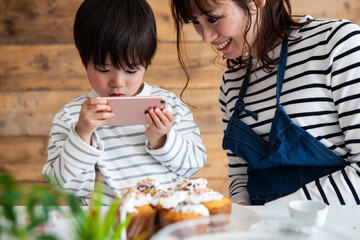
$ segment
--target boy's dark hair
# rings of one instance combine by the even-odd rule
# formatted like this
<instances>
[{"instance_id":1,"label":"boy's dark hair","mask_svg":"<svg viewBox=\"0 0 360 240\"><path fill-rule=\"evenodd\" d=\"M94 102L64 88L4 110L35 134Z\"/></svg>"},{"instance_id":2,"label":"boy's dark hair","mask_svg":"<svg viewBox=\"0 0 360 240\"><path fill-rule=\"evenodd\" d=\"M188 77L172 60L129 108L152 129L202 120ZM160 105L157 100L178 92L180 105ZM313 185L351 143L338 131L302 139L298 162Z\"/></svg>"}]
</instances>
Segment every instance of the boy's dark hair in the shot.
<instances>
[{"instance_id":1,"label":"boy's dark hair","mask_svg":"<svg viewBox=\"0 0 360 240\"><path fill-rule=\"evenodd\" d=\"M134 69L140 64L146 68L150 65L157 48L156 25L154 14L149 4L144 0L85 0L78 9L74 23L74 40L82 61L86 68L90 62L96 66L105 67L106 58L109 56L113 66L119 69L129 68Z\"/></svg>"}]
</instances>

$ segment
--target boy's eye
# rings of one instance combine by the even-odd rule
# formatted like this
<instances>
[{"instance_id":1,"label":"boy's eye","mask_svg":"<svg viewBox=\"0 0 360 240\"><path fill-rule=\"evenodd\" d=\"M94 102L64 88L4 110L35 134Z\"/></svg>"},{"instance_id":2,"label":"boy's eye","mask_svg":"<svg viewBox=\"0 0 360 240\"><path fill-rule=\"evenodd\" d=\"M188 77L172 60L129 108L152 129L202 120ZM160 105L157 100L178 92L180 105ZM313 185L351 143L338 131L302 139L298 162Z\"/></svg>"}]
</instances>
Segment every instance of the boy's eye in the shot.
<instances>
[{"instance_id":1,"label":"boy's eye","mask_svg":"<svg viewBox=\"0 0 360 240\"><path fill-rule=\"evenodd\" d=\"M98 72L105 73L109 72L111 71L105 68L103 68L95 67L95 70L100 71Z\"/></svg>"},{"instance_id":2,"label":"boy's eye","mask_svg":"<svg viewBox=\"0 0 360 240\"><path fill-rule=\"evenodd\" d=\"M126 73L133 74L137 72L136 68L135 70L125 70Z\"/></svg>"},{"instance_id":3,"label":"boy's eye","mask_svg":"<svg viewBox=\"0 0 360 240\"><path fill-rule=\"evenodd\" d=\"M194 25L198 25L199 23L199 21L195 20L193 20L192 23Z\"/></svg>"}]
</instances>

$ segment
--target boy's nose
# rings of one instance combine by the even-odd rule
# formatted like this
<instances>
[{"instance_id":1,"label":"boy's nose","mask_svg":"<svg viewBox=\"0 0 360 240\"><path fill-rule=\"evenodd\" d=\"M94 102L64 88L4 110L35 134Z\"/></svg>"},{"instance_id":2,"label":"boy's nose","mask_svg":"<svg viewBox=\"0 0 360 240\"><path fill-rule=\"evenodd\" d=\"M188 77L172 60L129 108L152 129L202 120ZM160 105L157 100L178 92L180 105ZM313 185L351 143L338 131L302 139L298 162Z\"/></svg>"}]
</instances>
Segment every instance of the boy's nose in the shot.
<instances>
[{"instance_id":1,"label":"boy's nose","mask_svg":"<svg viewBox=\"0 0 360 240\"><path fill-rule=\"evenodd\" d=\"M111 78L110 85L113 87L120 87L124 85L125 80L121 73L117 74L115 74L112 79Z\"/></svg>"}]
</instances>

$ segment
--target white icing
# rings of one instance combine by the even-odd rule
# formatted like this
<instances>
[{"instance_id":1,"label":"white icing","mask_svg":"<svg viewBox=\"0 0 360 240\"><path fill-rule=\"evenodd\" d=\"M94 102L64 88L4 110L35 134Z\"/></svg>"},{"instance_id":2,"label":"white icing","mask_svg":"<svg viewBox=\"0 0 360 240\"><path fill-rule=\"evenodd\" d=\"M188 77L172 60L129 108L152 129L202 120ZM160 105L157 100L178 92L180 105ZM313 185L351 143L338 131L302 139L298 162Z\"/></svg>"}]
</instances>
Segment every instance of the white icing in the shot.
<instances>
[{"instance_id":1,"label":"white icing","mask_svg":"<svg viewBox=\"0 0 360 240\"><path fill-rule=\"evenodd\" d=\"M170 190L168 191L160 191L152 197L151 204L154 206L159 205L166 209L168 209L176 207L180 203L184 201L188 198L189 194L187 191L180 191Z\"/></svg>"},{"instance_id":2,"label":"white icing","mask_svg":"<svg viewBox=\"0 0 360 240\"><path fill-rule=\"evenodd\" d=\"M209 211L204 205L200 204L192 204L186 203L188 204L181 204L175 207L172 211L177 212L186 213L190 213L199 214L205 216L210 216Z\"/></svg>"},{"instance_id":3,"label":"white icing","mask_svg":"<svg viewBox=\"0 0 360 240\"><path fill-rule=\"evenodd\" d=\"M151 195L149 194L145 194L137 190L133 189L131 189L123 196L120 208L121 211L123 212L122 210L126 210L124 212L131 213L137 213L137 211L136 207L144 206L145 205L149 205L151 200Z\"/></svg>"},{"instance_id":4,"label":"white icing","mask_svg":"<svg viewBox=\"0 0 360 240\"><path fill-rule=\"evenodd\" d=\"M149 194L145 194L139 191L135 188L130 188L132 189L128 189L123 192L123 196L121 201L120 210L120 219L121 223L125 222L127 214L129 213L136 213L139 211L135 208L142 206L150 204L151 195ZM122 231L121 238L123 240L127 239L126 231L125 227Z\"/></svg>"},{"instance_id":5,"label":"white icing","mask_svg":"<svg viewBox=\"0 0 360 240\"><path fill-rule=\"evenodd\" d=\"M208 189L204 190L206 191L194 192L190 193L189 196L189 201L196 204L213 201L220 200L223 198L223 195L218 192Z\"/></svg>"}]
</instances>

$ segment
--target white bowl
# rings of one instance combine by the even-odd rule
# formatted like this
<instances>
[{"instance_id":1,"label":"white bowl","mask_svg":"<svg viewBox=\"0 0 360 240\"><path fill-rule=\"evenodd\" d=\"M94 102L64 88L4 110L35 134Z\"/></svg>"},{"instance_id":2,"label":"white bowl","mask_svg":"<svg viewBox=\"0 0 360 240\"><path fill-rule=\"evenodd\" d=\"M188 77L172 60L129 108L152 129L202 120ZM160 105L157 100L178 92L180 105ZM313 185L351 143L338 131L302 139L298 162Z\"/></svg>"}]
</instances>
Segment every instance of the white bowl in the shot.
<instances>
[{"instance_id":1,"label":"white bowl","mask_svg":"<svg viewBox=\"0 0 360 240\"><path fill-rule=\"evenodd\" d=\"M291 201L288 203L288 207L290 215L293 218L303 221L308 224L317 226L318 227L322 227L324 224L326 220L328 211L328 207L325 203L308 200L294 200L296 201Z\"/></svg>"}]
</instances>

